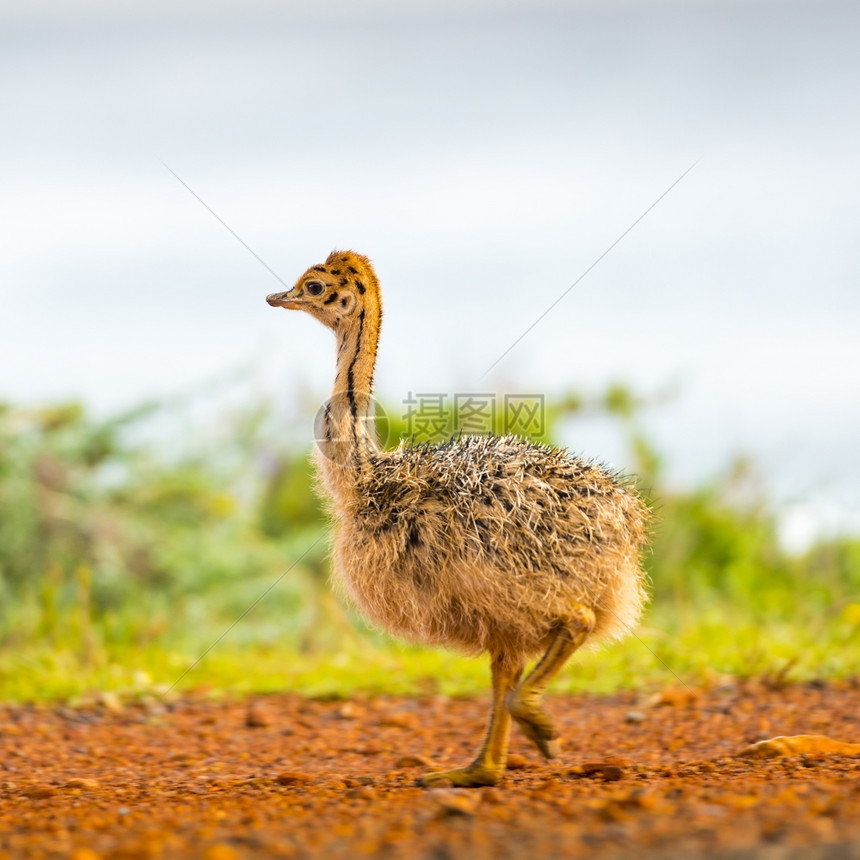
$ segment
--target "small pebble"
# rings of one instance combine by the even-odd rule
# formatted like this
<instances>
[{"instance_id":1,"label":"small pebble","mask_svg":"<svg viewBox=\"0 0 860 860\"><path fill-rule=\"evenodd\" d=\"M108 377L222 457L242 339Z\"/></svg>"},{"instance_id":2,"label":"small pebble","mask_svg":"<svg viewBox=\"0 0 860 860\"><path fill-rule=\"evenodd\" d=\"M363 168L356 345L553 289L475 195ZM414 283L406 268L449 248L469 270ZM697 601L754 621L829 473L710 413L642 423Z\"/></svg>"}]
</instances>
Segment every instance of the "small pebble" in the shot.
<instances>
[{"instance_id":1,"label":"small pebble","mask_svg":"<svg viewBox=\"0 0 860 860\"><path fill-rule=\"evenodd\" d=\"M583 775L598 777L606 781L616 781L621 779L623 775L623 768L615 764L611 764L606 762L587 762L580 765Z\"/></svg>"},{"instance_id":2,"label":"small pebble","mask_svg":"<svg viewBox=\"0 0 860 860\"><path fill-rule=\"evenodd\" d=\"M56 794L56 789L52 786L44 784L38 784L23 788L21 792L23 795L31 799L43 799L51 797Z\"/></svg>"},{"instance_id":3,"label":"small pebble","mask_svg":"<svg viewBox=\"0 0 860 860\"><path fill-rule=\"evenodd\" d=\"M431 766L431 761L427 758L425 756L412 754L414 755L407 755L400 758L395 762L395 766L399 768L418 767L426 767Z\"/></svg>"},{"instance_id":4,"label":"small pebble","mask_svg":"<svg viewBox=\"0 0 860 860\"><path fill-rule=\"evenodd\" d=\"M246 712L245 725L253 728L270 726L272 722L271 718L260 705L253 702L249 702Z\"/></svg>"},{"instance_id":5,"label":"small pebble","mask_svg":"<svg viewBox=\"0 0 860 860\"><path fill-rule=\"evenodd\" d=\"M504 801L504 793L495 787L485 787L480 790L480 794L481 802L493 806L501 805Z\"/></svg>"},{"instance_id":6,"label":"small pebble","mask_svg":"<svg viewBox=\"0 0 860 860\"><path fill-rule=\"evenodd\" d=\"M346 793L347 798L372 801L377 799L377 793L367 786L362 786L350 789Z\"/></svg>"},{"instance_id":7,"label":"small pebble","mask_svg":"<svg viewBox=\"0 0 860 860\"><path fill-rule=\"evenodd\" d=\"M88 778L73 778L65 783L64 787L71 789L81 789L90 791L95 790L100 786L96 780Z\"/></svg>"},{"instance_id":8,"label":"small pebble","mask_svg":"<svg viewBox=\"0 0 860 860\"><path fill-rule=\"evenodd\" d=\"M356 719L364 715L364 709L360 706L353 702L348 701L341 705L336 712L338 717L341 719Z\"/></svg>"},{"instance_id":9,"label":"small pebble","mask_svg":"<svg viewBox=\"0 0 860 860\"><path fill-rule=\"evenodd\" d=\"M380 726L388 727L409 728L415 728L418 723L418 719L415 713L411 712L396 712L382 717L379 722Z\"/></svg>"},{"instance_id":10,"label":"small pebble","mask_svg":"<svg viewBox=\"0 0 860 860\"><path fill-rule=\"evenodd\" d=\"M314 777L306 773L295 771L286 771L279 774L275 777L275 782L280 785L287 786L308 784L314 781Z\"/></svg>"},{"instance_id":11,"label":"small pebble","mask_svg":"<svg viewBox=\"0 0 860 860\"><path fill-rule=\"evenodd\" d=\"M688 707L696 704L702 698L702 691L684 686L685 687L669 687L651 696L646 703L649 707Z\"/></svg>"},{"instance_id":12,"label":"small pebble","mask_svg":"<svg viewBox=\"0 0 860 860\"><path fill-rule=\"evenodd\" d=\"M478 793L462 789L434 788L427 791L427 798L438 807L439 811L443 816L458 815L472 815L480 802L480 797Z\"/></svg>"}]
</instances>

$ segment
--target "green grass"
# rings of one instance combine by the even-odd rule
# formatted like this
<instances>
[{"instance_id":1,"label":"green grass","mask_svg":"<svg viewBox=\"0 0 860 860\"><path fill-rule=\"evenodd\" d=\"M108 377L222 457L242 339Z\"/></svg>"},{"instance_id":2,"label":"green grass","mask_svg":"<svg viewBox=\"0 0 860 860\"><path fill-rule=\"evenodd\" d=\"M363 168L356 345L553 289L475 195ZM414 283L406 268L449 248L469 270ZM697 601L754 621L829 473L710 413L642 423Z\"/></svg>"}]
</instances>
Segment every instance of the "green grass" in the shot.
<instances>
[{"instance_id":1,"label":"green grass","mask_svg":"<svg viewBox=\"0 0 860 860\"><path fill-rule=\"evenodd\" d=\"M152 642L137 646L122 644L84 648L36 642L17 649L0 651L0 686L5 701L65 700L86 699L98 692L112 692L124 697L151 695L172 697L201 688L228 694L289 692L311 697L340 698L378 694L440 694L456 696L487 693L489 680L487 658L467 658L442 650L405 646L374 634L350 636L328 650L304 654L287 645L228 635L202 656L219 634L212 630L210 639L196 638L179 647ZM676 615L650 617L631 637L579 652L553 685L552 691L604 694L631 687L646 692L673 685L709 686L731 677L767 676L787 681L856 676L860 660L860 606L852 605L842 616L803 627L787 621L729 621L728 610L678 624Z\"/></svg>"},{"instance_id":2,"label":"green grass","mask_svg":"<svg viewBox=\"0 0 860 860\"><path fill-rule=\"evenodd\" d=\"M285 690L309 696L348 696L381 693L483 694L488 688L487 659L467 659L443 651L407 647L370 631L333 601L329 593L324 518L315 494L306 451L273 445L280 433L264 403L232 417L218 432L168 456L143 441L146 416L159 415L179 425L177 416L151 405L99 423L78 404L26 409L0 405L0 701L74 699L105 691L122 695L178 695L196 688L236 694ZM620 420L630 442L630 464L654 502L657 520L645 561L654 592L651 610L633 637L576 655L552 689L595 693L717 683L726 676L771 676L789 681L860 674L860 538L847 536L825 540L800 556L787 553L778 540L777 515L767 500L753 464L740 459L702 486L681 492L664 485L662 458L636 430L636 399L617 387L606 394L605 411ZM547 406L547 438L552 439L560 418L577 414L585 399L572 397Z\"/></svg>"}]
</instances>

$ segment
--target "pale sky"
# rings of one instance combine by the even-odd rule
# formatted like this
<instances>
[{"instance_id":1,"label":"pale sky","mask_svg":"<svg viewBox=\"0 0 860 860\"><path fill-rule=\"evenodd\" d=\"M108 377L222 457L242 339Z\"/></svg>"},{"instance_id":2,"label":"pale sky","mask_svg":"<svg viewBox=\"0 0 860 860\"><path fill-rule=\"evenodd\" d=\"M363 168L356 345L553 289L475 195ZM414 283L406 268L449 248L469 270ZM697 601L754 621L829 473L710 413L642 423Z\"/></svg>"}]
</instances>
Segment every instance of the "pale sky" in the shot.
<instances>
[{"instance_id":1,"label":"pale sky","mask_svg":"<svg viewBox=\"0 0 860 860\"><path fill-rule=\"evenodd\" d=\"M161 166L164 160L287 284L335 247L352 247L377 261L387 311L377 377L382 399L398 403L411 391L599 389L613 379L650 391L677 384L678 400L648 419L678 481L699 480L745 450L759 459L781 504L825 524L860 525L860 396L860 262L857 249L860 220L859 8L855 2L509 2L397 4L367 3L284 4L271 2L203 4L5 3L0 14L0 228L4 240L0 264L0 398L29 403L77 397L103 411L188 389L249 362L284 403L330 388L334 358L330 335L312 321L270 309L263 299L279 282ZM488 376L484 370L696 160L698 164ZM613 460L625 456L600 424L572 427L571 448Z\"/></svg>"}]
</instances>

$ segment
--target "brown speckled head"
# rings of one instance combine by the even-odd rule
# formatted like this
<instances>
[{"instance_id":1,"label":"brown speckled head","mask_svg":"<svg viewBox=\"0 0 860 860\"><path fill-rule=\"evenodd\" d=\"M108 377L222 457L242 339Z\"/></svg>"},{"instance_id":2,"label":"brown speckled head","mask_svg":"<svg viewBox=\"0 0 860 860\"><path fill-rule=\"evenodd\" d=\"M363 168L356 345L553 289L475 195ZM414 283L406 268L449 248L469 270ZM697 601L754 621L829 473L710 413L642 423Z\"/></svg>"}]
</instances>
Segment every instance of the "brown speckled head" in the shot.
<instances>
[{"instance_id":1,"label":"brown speckled head","mask_svg":"<svg viewBox=\"0 0 860 860\"><path fill-rule=\"evenodd\" d=\"M267 302L272 306L306 311L334 331L342 330L357 322L363 311L379 316L381 307L378 281L369 257L350 251L333 251L324 263L312 266L299 278L292 290L267 295Z\"/></svg>"}]
</instances>

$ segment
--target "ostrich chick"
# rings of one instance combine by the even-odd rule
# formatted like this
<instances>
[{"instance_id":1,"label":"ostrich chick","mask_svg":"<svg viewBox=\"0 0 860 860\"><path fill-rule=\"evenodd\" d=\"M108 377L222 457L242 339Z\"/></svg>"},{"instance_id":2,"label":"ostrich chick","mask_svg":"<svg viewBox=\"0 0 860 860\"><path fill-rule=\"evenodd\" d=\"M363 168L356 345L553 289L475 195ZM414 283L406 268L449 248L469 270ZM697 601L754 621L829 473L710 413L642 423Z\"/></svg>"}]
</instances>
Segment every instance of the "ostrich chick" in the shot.
<instances>
[{"instance_id":1,"label":"ostrich chick","mask_svg":"<svg viewBox=\"0 0 860 860\"><path fill-rule=\"evenodd\" d=\"M648 511L636 494L601 466L515 436L461 438L436 446L402 444L395 451L380 450L373 432L372 384L382 312L379 284L369 258L350 251L334 251L323 263L307 270L290 290L267 296L269 305L307 312L333 331L337 340L337 369L333 393L321 415L315 454L321 485L336 524L333 549L335 576L369 620L389 632L417 642L446 645L468 653L489 652L492 672L492 707L486 736L475 761L465 767L424 775L424 786L447 781L459 786L494 785L505 771L511 716L546 759L557 754L557 732L540 703L545 687L589 636L625 634L637 620L645 597L640 559ZM542 655L530 673L523 679L526 658Z\"/></svg>"}]
</instances>

